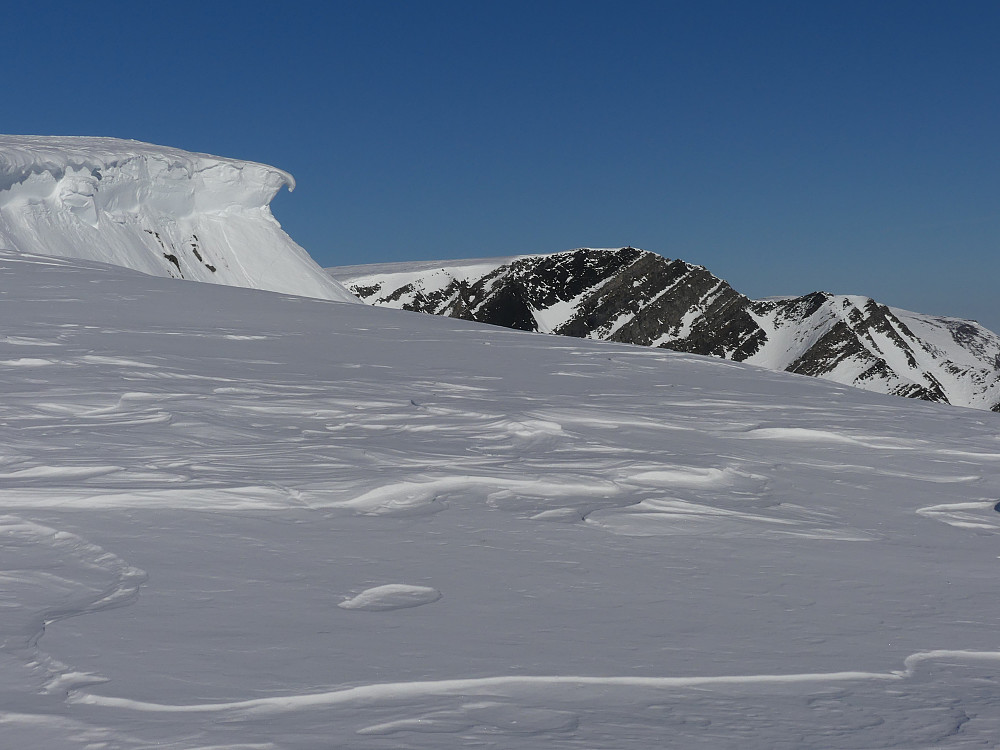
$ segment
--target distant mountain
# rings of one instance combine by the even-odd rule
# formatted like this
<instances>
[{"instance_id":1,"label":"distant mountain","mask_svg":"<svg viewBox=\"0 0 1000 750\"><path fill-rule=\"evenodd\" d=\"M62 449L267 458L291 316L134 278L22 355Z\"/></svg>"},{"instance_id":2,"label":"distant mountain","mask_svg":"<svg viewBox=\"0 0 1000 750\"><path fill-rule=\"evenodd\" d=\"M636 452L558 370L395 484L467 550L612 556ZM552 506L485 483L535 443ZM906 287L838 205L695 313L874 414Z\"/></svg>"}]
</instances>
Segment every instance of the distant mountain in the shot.
<instances>
[{"instance_id":1,"label":"distant mountain","mask_svg":"<svg viewBox=\"0 0 1000 750\"><path fill-rule=\"evenodd\" d=\"M151 274L349 302L358 301L327 274L279 227L268 206L281 187L295 187L290 174L269 166L112 138L23 136L0 137L0 250L104 262Z\"/></svg>"},{"instance_id":2,"label":"distant mountain","mask_svg":"<svg viewBox=\"0 0 1000 750\"><path fill-rule=\"evenodd\" d=\"M813 376L877 392L1000 412L1000 337L973 321L919 314L881 305L870 298L817 292L800 297L752 300L704 268L630 247L615 249L581 249L551 254L480 260L388 264L327 269L330 274L367 303L482 322L522 330L658 347L743 361L772 369Z\"/></svg>"}]
</instances>

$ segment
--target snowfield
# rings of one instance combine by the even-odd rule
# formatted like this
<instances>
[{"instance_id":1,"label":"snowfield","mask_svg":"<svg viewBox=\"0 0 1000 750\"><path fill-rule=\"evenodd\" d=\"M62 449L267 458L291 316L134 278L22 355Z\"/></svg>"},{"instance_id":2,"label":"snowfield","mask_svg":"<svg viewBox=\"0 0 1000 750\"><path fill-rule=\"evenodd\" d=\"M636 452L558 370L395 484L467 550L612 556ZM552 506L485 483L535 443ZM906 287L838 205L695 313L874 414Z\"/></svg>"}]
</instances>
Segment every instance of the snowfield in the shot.
<instances>
[{"instance_id":1,"label":"snowfield","mask_svg":"<svg viewBox=\"0 0 1000 750\"><path fill-rule=\"evenodd\" d=\"M0 745L23 749L120 748L283 750L426 748L993 748L1000 736L1000 542L1000 415L867 393L816 379L671 351L521 333L451 319L209 284L182 283L88 261L9 252L0 255Z\"/></svg>"}]
</instances>

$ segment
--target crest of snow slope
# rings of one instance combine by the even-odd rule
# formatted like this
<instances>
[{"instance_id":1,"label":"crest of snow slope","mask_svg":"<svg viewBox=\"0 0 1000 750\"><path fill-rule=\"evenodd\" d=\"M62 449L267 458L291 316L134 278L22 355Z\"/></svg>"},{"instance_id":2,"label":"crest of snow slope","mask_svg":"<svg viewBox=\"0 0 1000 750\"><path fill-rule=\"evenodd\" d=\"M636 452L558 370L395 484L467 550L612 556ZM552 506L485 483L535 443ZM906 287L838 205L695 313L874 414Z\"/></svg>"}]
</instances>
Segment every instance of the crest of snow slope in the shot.
<instances>
[{"instance_id":1,"label":"crest of snow slope","mask_svg":"<svg viewBox=\"0 0 1000 750\"><path fill-rule=\"evenodd\" d=\"M283 232L268 208L278 189L295 186L291 175L272 167L137 142L108 138L20 136L0 135L0 248L21 252L93 260L131 268L148 274L269 290L354 303L357 299L327 275Z\"/></svg>"},{"instance_id":2,"label":"crest of snow slope","mask_svg":"<svg viewBox=\"0 0 1000 750\"><path fill-rule=\"evenodd\" d=\"M753 363L764 367L814 376L877 392L985 409L1000 408L1000 337L972 321L931 317L889 308L865 297L816 293L796 298L750 300L703 268L630 247L615 249L580 249L553 254L494 259L344 267L328 270L364 300L379 305L474 320L525 330L668 348Z\"/></svg>"},{"instance_id":3,"label":"crest of snow slope","mask_svg":"<svg viewBox=\"0 0 1000 750\"><path fill-rule=\"evenodd\" d=\"M430 749L480 747L516 750L695 748L989 748L1000 734L1000 602L995 594L1000 562L1000 415L897 399L709 357L565 337L543 338L457 320L217 286L176 283L97 263L0 253L0 539L0 745L37 750L88 748L200 750Z\"/></svg>"}]
</instances>

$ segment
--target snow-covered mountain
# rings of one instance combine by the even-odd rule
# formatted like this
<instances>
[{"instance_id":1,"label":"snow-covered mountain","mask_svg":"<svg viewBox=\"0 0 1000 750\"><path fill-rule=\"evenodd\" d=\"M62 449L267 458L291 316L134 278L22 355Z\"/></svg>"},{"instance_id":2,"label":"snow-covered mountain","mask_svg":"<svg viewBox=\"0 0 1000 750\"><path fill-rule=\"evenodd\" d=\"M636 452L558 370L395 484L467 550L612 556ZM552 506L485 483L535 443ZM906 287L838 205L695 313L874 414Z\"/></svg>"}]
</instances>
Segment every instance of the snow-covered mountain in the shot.
<instances>
[{"instance_id":1,"label":"snow-covered mountain","mask_svg":"<svg viewBox=\"0 0 1000 750\"><path fill-rule=\"evenodd\" d=\"M373 304L478 321L517 329L657 347L714 356L826 379L872 391L983 409L1000 410L1000 337L973 321L924 315L884 306L869 298L818 292L797 298L749 299L704 268L629 247L617 249L579 249L560 253L479 260L388 264L327 269L363 300Z\"/></svg>"},{"instance_id":2,"label":"snow-covered mountain","mask_svg":"<svg viewBox=\"0 0 1000 750\"><path fill-rule=\"evenodd\" d=\"M292 176L274 167L136 142L109 138L20 136L1 135L0 140L0 249L98 261L135 269L148 274L268 290L340 301L357 301L283 232L268 207L281 187L294 188Z\"/></svg>"},{"instance_id":3,"label":"snow-covered mountain","mask_svg":"<svg viewBox=\"0 0 1000 750\"><path fill-rule=\"evenodd\" d=\"M13 750L426 750L875 749L960 750L995 746L1000 730L999 559L1000 415L878 395L823 381L680 352L563 337L543 338L460 320L206 284L184 284L98 263L0 252L0 747Z\"/></svg>"},{"instance_id":4,"label":"snow-covered mountain","mask_svg":"<svg viewBox=\"0 0 1000 750\"><path fill-rule=\"evenodd\" d=\"M79 164L68 145L5 150L10 187L0 194L0 504L0 748L18 750L459 750L552 750L962 748L994 746L1000 731L997 565L1000 415L890 398L829 382L681 352L585 340L632 330L645 343L670 343L650 271L618 281L614 253L580 256L530 284L458 285L456 303L550 331L576 324L576 338L531 336L474 322L329 301L341 287L317 285L327 299L301 297L309 272L284 277L297 296L159 278L202 267L216 282L225 256L237 286L259 279L233 270L247 245L258 270L294 256L280 231L266 238L269 167L177 161L167 154L108 155L90 141ZM738 314L729 328L699 322L744 303L704 269L676 267L676 288L701 301L703 316L681 312L675 334L748 360L768 348ZM776 339L783 320L833 319L814 336L836 355L839 297L746 304L744 315ZM923 342L964 338L970 359L990 355L979 335L917 316L906 323ZM489 276L506 263L490 262L468 272L470 282ZM419 290L446 297L455 273ZM872 312L868 339L891 336ZM176 246L197 229L198 248Z\"/></svg>"}]
</instances>

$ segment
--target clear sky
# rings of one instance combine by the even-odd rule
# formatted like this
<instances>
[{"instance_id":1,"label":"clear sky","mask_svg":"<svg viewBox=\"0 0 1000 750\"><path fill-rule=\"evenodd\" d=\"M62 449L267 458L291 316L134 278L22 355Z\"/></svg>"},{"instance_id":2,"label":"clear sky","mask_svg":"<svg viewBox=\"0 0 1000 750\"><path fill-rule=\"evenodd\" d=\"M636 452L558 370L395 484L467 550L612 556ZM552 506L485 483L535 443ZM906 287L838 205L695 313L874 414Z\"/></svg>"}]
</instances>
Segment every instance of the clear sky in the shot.
<instances>
[{"instance_id":1,"label":"clear sky","mask_svg":"<svg viewBox=\"0 0 1000 750\"><path fill-rule=\"evenodd\" d=\"M704 265L751 297L824 291L861 294L917 311L972 317L1000 332L1000 145L1000 2L847 1L505 2L218 2L174 2L20 3L6 10L0 57L3 68L3 133L111 135L272 164L295 174L299 188L276 199L273 210L287 231L324 266L393 260L476 257L628 244Z\"/></svg>"}]
</instances>

